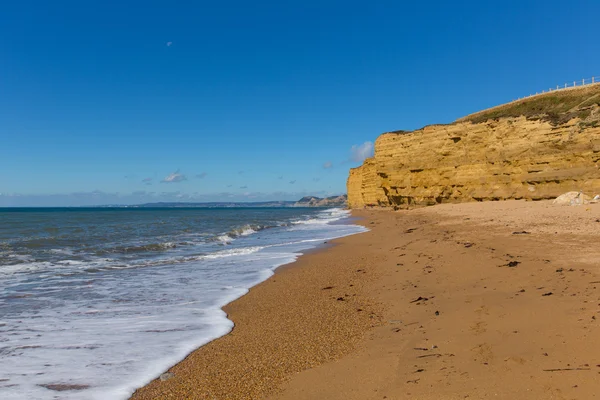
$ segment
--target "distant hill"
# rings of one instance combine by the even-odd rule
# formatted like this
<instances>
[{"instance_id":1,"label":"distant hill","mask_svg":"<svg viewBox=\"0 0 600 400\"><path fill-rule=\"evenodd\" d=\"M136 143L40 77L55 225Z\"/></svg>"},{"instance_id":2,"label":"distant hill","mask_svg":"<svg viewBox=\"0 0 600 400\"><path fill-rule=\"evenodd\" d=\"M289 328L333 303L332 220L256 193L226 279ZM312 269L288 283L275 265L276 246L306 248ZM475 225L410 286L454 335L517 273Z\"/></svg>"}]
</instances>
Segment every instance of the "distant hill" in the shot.
<instances>
[{"instance_id":1,"label":"distant hill","mask_svg":"<svg viewBox=\"0 0 600 400\"><path fill-rule=\"evenodd\" d=\"M135 206L136 207L159 208L157 207L180 208L231 208L254 207L258 208L273 207L292 207L297 203L293 201L271 201L269 202L164 202L148 203Z\"/></svg>"},{"instance_id":2,"label":"distant hill","mask_svg":"<svg viewBox=\"0 0 600 400\"><path fill-rule=\"evenodd\" d=\"M347 195L344 195L322 198L311 196L307 196L302 198L295 203L295 207L347 207Z\"/></svg>"},{"instance_id":3,"label":"distant hill","mask_svg":"<svg viewBox=\"0 0 600 400\"><path fill-rule=\"evenodd\" d=\"M163 207L168 208L244 208L265 208L288 207L345 207L347 203L347 195L342 195L322 198L311 196L304 197L297 201L279 201L257 202L159 202L142 204L130 207L151 208L159 208Z\"/></svg>"}]
</instances>

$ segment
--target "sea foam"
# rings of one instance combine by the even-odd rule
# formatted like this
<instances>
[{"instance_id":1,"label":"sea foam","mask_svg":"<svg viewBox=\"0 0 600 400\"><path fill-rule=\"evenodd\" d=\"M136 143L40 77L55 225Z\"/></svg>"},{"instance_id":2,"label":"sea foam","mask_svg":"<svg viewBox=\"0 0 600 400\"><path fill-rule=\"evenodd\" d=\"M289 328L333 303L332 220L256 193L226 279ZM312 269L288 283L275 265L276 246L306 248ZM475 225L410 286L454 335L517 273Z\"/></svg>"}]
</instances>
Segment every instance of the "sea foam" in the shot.
<instances>
[{"instance_id":1,"label":"sea foam","mask_svg":"<svg viewBox=\"0 0 600 400\"><path fill-rule=\"evenodd\" d=\"M259 228L257 224L247 223L226 232L236 231L225 249L212 240L204 240L208 235L178 237L174 239L149 237L146 251L125 251L117 257L97 256L114 252L93 251L79 259L73 257L82 251L49 252L54 258L11 265L0 265L0 339L0 396L3 400L32 399L126 399L139 387L144 385L181 360L193 350L229 332L233 325L221 308L228 303L246 294L251 287L270 277L278 266L292 262L304 251L330 239L365 231L367 229L343 221L349 214L345 211L333 209L316 212L312 211L292 220L260 224L274 229ZM188 246L171 246L167 243L194 243ZM152 243L165 243L164 248L153 247ZM106 248L117 248L113 243L107 243ZM142 242L128 247L146 246Z\"/></svg>"}]
</instances>

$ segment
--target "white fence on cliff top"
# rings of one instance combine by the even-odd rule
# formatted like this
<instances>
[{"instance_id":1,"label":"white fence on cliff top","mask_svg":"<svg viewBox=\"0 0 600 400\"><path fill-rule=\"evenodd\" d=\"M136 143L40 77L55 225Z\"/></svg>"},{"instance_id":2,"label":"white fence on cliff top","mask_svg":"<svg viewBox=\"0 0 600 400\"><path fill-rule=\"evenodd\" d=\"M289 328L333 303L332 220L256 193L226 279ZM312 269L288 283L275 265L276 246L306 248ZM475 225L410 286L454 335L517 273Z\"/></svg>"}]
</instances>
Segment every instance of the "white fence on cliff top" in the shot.
<instances>
[{"instance_id":1,"label":"white fence on cliff top","mask_svg":"<svg viewBox=\"0 0 600 400\"><path fill-rule=\"evenodd\" d=\"M550 88L547 90L543 90L540 92L536 92L535 94L531 94L527 96L511 100L513 101L517 101L529 98L538 95L545 94L559 90L562 90L576 88L581 88L582 86L586 86L600 83L600 77L592 77L590 78L583 79L579 81L573 81L572 84L568 82L563 85L557 85L556 88Z\"/></svg>"},{"instance_id":2,"label":"white fence on cliff top","mask_svg":"<svg viewBox=\"0 0 600 400\"><path fill-rule=\"evenodd\" d=\"M455 121L460 122L466 120L477 115L491 111L498 108L504 107L513 103L523 100L538 96L545 95L553 92L580 89L584 87L600 84L600 76L595 77L587 78L578 81L573 81L572 84L570 82L563 85L557 85L556 88L552 88L531 94L527 96L518 98L506 103L488 108L468 115L460 118Z\"/></svg>"}]
</instances>

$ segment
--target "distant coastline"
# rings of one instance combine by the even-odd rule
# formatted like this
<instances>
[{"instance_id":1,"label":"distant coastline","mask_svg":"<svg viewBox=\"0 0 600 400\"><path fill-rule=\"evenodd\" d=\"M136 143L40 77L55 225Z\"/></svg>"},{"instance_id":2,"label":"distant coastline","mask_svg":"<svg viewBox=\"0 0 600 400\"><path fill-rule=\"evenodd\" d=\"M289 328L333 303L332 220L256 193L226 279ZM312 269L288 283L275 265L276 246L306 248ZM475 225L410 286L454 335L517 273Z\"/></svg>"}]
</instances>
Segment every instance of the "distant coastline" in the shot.
<instances>
[{"instance_id":1,"label":"distant coastline","mask_svg":"<svg viewBox=\"0 0 600 400\"><path fill-rule=\"evenodd\" d=\"M270 208L293 207L320 207L324 208L339 207L347 207L347 195L333 196L323 198L312 196L307 196L302 198L297 201L276 201L254 202L161 202L147 203L136 205L116 205L98 206L101 207L115 207L138 208L159 208L163 207L168 208Z\"/></svg>"},{"instance_id":2,"label":"distant coastline","mask_svg":"<svg viewBox=\"0 0 600 400\"><path fill-rule=\"evenodd\" d=\"M252 207L260 208L283 207L347 207L347 195L345 195L333 196L323 198L312 196L307 196L302 198L297 201L278 201L256 202L166 202L148 203L129 207L140 207L144 208L155 207L170 207L174 208L183 207L188 207L192 208L196 207L219 208L233 208Z\"/></svg>"},{"instance_id":3,"label":"distant coastline","mask_svg":"<svg viewBox=\"0 0 600 400\"><path fill-rule=\"evenodd\" d=\"M279 208L298 207L321 208L347 208L347 195L332 196L323 198L312 196L307 196L302 198L297 201L282 201L244 202L158 202L138 204L109 204L74 206L24 206L0 207L1 211L14 211L18 209L83 209L87 208L91 209L98 208Z\"/></svg>"}]
</instances>

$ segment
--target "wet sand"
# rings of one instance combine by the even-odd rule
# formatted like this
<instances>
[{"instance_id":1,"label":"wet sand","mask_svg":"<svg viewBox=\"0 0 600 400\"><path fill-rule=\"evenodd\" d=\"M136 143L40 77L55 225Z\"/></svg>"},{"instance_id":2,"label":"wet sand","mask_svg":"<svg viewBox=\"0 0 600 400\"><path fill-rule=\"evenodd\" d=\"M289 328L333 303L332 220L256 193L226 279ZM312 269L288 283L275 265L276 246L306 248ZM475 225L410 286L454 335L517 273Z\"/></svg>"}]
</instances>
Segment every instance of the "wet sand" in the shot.
<instances>
[{"instance_id":1,"label":"wet sand","mask_svg":"<svg viewBox=\"0 0 600 400\"><path fill-rule=\"evenodd\" d=\"M169 371L175 375L167 381L156 380L135 393L133 399L435 399L591 399L600 397L600 245L600 205L569 207L552 206L549 202L512 201L438 206L399 212L374 210L353 212L372 231L336 240L334 246L304 256L225 308L236 325L232 333L202 347Z\"/></svg>"}]
</instances>

